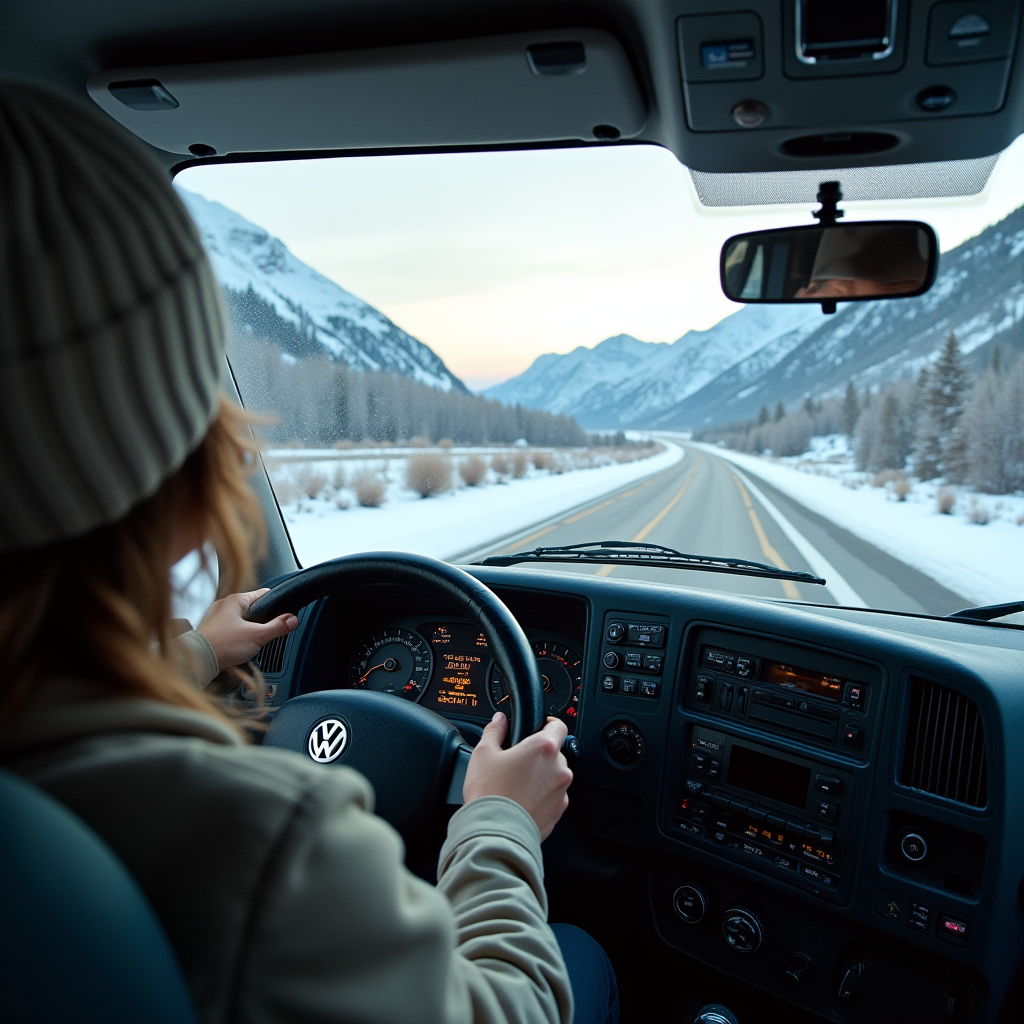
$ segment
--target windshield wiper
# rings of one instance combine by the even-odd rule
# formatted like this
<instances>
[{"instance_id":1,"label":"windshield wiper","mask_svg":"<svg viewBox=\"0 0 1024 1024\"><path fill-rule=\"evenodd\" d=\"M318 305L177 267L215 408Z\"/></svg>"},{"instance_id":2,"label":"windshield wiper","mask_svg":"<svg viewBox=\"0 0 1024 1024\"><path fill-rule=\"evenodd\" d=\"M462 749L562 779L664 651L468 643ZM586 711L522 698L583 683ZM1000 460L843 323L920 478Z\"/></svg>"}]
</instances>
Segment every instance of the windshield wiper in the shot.
<instances>
[{"instance_id":1,"label":"windshield wiper","mask_svg":"<svg viewBox=\"0 0 1024 1024\"><path fill-rule=\"evenodd\" d=\"M688 554L661 545L619 541L602 541L582 544L536 548L530 551L488 557L472 564L487 566L504 566L532 562L568 562L589 564L642 566L686 569L761 577L821 585L826 585L825 580L810 573L787 570L745 559Z\"/></svg>"},{"instance_id":2,"label":"windshield wiper","mask_svg":"<svg viewBox=\"0 0 1024 1024\"><path fill-rule=\"evenodd\" d=\"M1024 611L1024 602L1019 601L995 605L974 607L963 609L950 614L944 617L951 619L967 619L979 622L986 622Z\"/></svg>"}]
</instances>

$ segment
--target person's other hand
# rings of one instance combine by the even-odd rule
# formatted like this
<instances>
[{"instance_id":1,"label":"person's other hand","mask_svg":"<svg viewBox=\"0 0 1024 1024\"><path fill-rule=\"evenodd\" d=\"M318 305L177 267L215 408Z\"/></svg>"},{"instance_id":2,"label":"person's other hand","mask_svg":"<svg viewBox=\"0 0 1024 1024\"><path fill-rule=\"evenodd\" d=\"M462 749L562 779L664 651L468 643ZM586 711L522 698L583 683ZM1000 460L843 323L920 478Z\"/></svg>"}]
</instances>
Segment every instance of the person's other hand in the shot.
<instances>
[{"instance_id":1,"label":"person's other hand","mask_svg":"<svg viewBox=\"0 0 1024 1024\"><path fill-rule=\"evenodd\" d=\"M508 797L524 807L537 824L542 840L548 837L568 805L567 790L574 777L560 748L567 735L567 727L560 720L549 717L543 728L506 751L501 746L508 728L507 716L498 712L484 730L482 738L473 751L467 770L463 791L465 804L481 797L493 795Z\"/></svg>"},{"instance_id":2,"label":"person's other hand","mask_svg":"<svg viewBox=\"0 0 1024 1024\"><path fill-rule=\"evenodd\" d=\"M298 621L295 615L290 613L283 614L266 623L249 622L245 616L252 604L268 592L268 587L251 592L231 595L212 603L196 629L208 639L216 654L220 669L241 665L255 657L262 646L272 639L286 634L296 628Z\"/></svg>"}]
</instances>

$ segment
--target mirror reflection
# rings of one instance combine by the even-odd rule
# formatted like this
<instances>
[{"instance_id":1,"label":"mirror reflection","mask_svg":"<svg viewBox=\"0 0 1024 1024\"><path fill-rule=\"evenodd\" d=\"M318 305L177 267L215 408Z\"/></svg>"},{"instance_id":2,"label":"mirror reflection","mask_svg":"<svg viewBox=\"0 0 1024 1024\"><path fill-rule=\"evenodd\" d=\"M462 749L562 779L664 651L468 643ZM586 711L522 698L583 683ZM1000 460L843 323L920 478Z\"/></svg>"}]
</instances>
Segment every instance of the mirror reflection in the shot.
<instances>
[{"instance_id":1,"label":"mirror reflection","mask_svg":"<svg viewBox=\"0 0 1024 1024\"><path fill-rule=\"evenodd\" d=\"M723 291L732 300L746 303L848 301L911 296L927 290L934 278L938 242L930 226L917 222L871 222L856 224L800 227L741 235L730 239L723 248L721 270Z\"/></svg>"}]
</instances>

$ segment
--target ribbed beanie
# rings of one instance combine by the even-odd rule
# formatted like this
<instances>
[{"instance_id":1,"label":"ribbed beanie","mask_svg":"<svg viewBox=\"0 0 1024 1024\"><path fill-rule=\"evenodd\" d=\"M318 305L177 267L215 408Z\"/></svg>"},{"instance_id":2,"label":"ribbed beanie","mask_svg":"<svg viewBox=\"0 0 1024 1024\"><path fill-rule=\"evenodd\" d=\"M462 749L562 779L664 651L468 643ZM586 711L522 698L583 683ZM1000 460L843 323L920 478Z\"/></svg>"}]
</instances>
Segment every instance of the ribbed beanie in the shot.
<instances>
[{"instance_id":1,"label":"ribbed beanie","mask_svg":"<svg viewBox=\"0 0 1024 1024\"><path fill-rule=\"evenodd\" d=\"M217 409L226 333L221 294L195 227L164 172L112 122L72 100L27 84L0 82L0 552L76 537L120 519L178 469L203 438Z\"/></svg>"}]
</instances>

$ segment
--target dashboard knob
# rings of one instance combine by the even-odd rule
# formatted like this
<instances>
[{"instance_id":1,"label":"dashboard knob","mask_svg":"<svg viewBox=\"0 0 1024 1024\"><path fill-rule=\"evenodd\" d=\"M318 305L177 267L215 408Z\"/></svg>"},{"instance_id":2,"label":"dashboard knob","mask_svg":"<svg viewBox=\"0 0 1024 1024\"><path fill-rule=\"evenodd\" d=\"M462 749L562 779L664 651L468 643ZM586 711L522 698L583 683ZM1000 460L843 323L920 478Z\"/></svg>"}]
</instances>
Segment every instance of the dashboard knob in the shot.
<instances>
[{"instance_id":1,"label":"dashboard knob","mask_svg":"<svg viewBox=\"0 0 1024 1024\"><path fill-rule=\"evenodd\" d=\"M625 634L625 628L621 623L613 622L608 625L606 632L606 637L609 642L615 643L622 639Z\"/></svg>"},{"instance_id":2,"label":"dashboard knob","mask_svg":"<svg viewBox=\"0 0 1024 1024\"><path fill-rule=\"evenodd\" d=\"M614 651L609 651L604 654L603 661L604 665L609 669L613 669L618 667L620 663L620 655Z\"/></svg>"},{"instance_id":3,"label":"dashboard knob","mask_svg":"<svg viewBox=\"0 0 1024 1024\"><path fill-rule=\"evenodd\" d=\"M808 984L812 971L812 960L806 953L796 952L790 958L785 967L784 980L789 987L795 988Z\"/></svg>"},{"instance_id":4,"label":"dashboard knob","mask_svg":"<svg viewBox=\"0 0 1024 1024\"><path fill-rule=\"evenodd\" d=\"M673 906L677 914L685 923L693 925L698 924L707 914L710 904L710 898L707 892L702 886L693 884L685 884L678 887L673 896Z\"/></svg>"},{"instance_id":5,"label":"dashboard knob","mask_svg":"<svg viewBox=\"0 0 1024 1024\"><path fill-rule=\"evenodd\" d=\"M621 767L630 768L638 764L644 753L645 742L642 734L636 726L626 721L617 721L604 729L605 750L610 760Z\"/></svg>"},{"instance_id":6,"label":"dashboard knob","mask_svg":"<svg viewBox=\"0 0 1024 1024\"><path fill-rule=\"evenodd\" d=\"M579 760L582 754L582 744L577 736L569 734L563 743L561 750L566 759L569 764L574 764Z\"/></svg>"},{"instance_id":7,"label":"dashboard knob","mask_svg":"<svg viewBox=\"0 0 1024 1024\"><path fill-rule=\"evenodd\" d=\"M748 954L753 953L760 949L768 939L768 928L766 923L751 907L737 906L726 909L722 921L722 933L729 947L739 953Z\"/></svg>"},{"instance_id":8,"label":"dashboard knob","mask_svg":"<svg viewBox=\"0 0 1024 1024\"><path fill-rule=\"evenodd\" d=\"M917 863L924 860L928 852L928 843L925 837L919 833L909 830L902 835L900 842L900 851L905 859L913 863Z\"/></svg>"}]
</instances>

